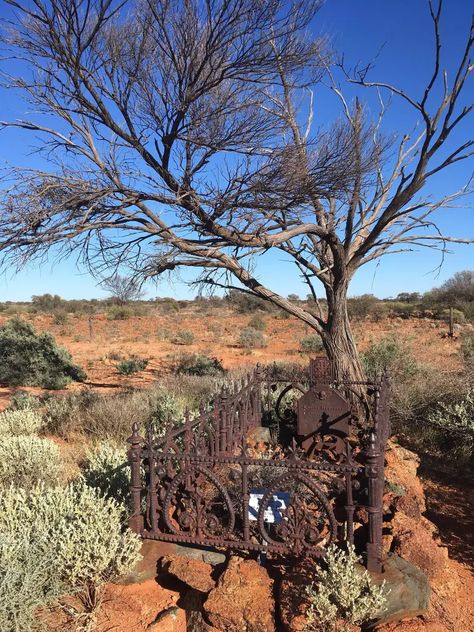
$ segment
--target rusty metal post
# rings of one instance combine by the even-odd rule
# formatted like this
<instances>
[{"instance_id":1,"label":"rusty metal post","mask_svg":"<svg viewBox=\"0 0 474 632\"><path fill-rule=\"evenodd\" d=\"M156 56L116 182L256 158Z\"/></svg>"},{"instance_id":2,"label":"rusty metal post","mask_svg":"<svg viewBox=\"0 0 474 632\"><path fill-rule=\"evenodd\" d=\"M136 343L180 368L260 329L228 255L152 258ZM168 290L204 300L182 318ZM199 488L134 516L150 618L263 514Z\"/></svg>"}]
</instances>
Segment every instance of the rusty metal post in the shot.
<instances>
[{"instance_id":1,"label":"rusty metal post","mask_svg":"<svg viewBox=\"0 0 474 632\"><path fill-rule=\"evenodd\" d=\"M352 471L347 471L345 474L346 496L345 508L346 516L346 523L347 531L345 535L348 542L352 545L354 544L354 520L355 506L353 498L353 488ZM352 457L350 445L347 440L345 447L346 451L345 455L347 465L351 466L354 464Z\"/></svg>"},{"instance_id":2,"label":"rusty metal post","mask_svg":"<svg viewBox=\"0 0 474 632\"><path fill-rule=\"evenodd\" d=\"M262 382L263 374L261 365L257 364L255 369L254 376L254 385L251 389L252 408L251 423L252 427L255 427L261 425L262 409Z\"/></svg>"},{"instance_id":3,"label":"rusty metal post","mask_svg":"<svg viewBox=\"0 0 474 632\"><path fill-rule=\"evenodd\" d=\"M128 459L131 471L130 493L131 495L131 515L128 522L130 529L136 533L141 533L144 527L144 519L141 510L141 493L142 489L141 476L141 459L142 439L138 432L138 424L134 423L132 427L132 435L126 440L130 445L128 452Z\"/></svg>"},{"instance_id":4,"label":"rusty metal post","mask_svg":"<svg viewBox=\"0 0 474 632\"><path fill-rule=\"evenodd\" d=\"M451 338L455 337L454 336L454 318L453 307L449 307L449 327L448 336Z\"/></svg>"},{"instance_id":5,"label":"rusty metal post","mask_svg":"<svg viewBox=\"0 0 474 632\"><path fill-rule=\"evenodd\" d=\"M368 448L366 452L366 462L365 471L368 482L368 538L366 546L367 558L367 568L369 571L382 572L382 510L383 488L383 462L381 468L381 454L375 433L371 433Z\"/></svg>"},{"instance_id":6,"label":"rusty metal post","mask_svg":"<svg viewBox=\"0 0 474 632\"><path fill-rule=\"evenodd\" d=\"M219 450L220 454L225 454L227 451L227 434L228 412L228 394L225 388L222 392L220 399L220 406L221 406L219 418L220 422L219 433Z\"/></svg>"}]
</instances>

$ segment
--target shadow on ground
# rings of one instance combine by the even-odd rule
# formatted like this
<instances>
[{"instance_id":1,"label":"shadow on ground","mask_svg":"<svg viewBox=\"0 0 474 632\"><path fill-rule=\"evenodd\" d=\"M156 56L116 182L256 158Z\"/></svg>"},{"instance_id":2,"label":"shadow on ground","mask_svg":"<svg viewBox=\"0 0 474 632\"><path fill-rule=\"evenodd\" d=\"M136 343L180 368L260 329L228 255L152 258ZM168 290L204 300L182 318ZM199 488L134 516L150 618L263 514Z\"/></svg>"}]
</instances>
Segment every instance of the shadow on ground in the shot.
<instances>
[{"instance_id":1,"label":"shadow on ground","mask_svg":"<svg viewBox=\"0 0 474 632\"><path fill-rule=\"evenodd\" d=\"M450 557L474 569L474 473L469 471L465 467L461 467L459 472L448 471L440 468L439 464L422 460L420 475L425 489L427 504L426 517L437 526L443 543L448 546Z\"/></svg>"}]
</instances>

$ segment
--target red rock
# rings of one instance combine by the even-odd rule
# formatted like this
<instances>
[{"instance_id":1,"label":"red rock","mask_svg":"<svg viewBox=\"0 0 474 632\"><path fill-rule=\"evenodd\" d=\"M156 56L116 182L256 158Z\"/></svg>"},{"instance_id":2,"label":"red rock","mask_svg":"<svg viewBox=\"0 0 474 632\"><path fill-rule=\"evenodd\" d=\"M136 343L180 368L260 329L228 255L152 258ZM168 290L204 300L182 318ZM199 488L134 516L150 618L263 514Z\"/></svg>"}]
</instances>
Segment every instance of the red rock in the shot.
<instances>
[{"instance_id":1,"label":"red rock","mask_svg":"<svg viewBox=\"0 0 474 632\"><path fill-rule=\"evenodd\" d=\"M282 628L285 632L301 632L305 630L307 625L306 616L306 612L309 606L309 602L306 593L306 586L312 583L313 579L312 567L315 562L306 560L283 577L278 584L278 595L277 600Z\"/></svg>"},{"instance_id":2,"label":"red rock","mask_svg":"<svg viewBox=\"0 0 474 632\"><path fill-rule=\"evenodd\" d=\"M204 611L210 623L219 630L223 632L271 632L275 630L274 615L273 583L265 569L253 560L246 560L236 557L232 557L225 571L219 579L217 587L212 591L204 604Z\"/></svg>"},{"instance_id":3,"label":"red rock","mask_svg":"<svg viewBox=\"0 0 474 632\"><path fill-rule=\"evenodd\" d=\"M159 614L154 623L151 624L147 629L148 632L186 632L187 626L185 611L177 607L173 607Z\"/></svg>"},{"instance_id":4,"label":"red rock","mask_svg":"<svg viewBox=\"0 0 474 632\"><path fill-rule=\"evenodd\" d=\"M201 592L207 593L215 587L215 582L212 577L213 567L210 565L200 560L192 559L181 556L167 556L162 558L161 563L162 569L174 576L192 588Z\"/></svg>"}]
</instances>

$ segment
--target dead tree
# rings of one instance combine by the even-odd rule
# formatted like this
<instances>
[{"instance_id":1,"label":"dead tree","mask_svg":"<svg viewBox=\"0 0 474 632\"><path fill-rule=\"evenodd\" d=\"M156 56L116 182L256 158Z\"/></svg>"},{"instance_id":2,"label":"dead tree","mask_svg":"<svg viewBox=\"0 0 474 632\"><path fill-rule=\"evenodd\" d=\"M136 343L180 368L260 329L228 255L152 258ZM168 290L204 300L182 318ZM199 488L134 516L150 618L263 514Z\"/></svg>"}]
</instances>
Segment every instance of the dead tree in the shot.
<instances>
[{"instance_id":1,"label":"dead tree","mask_svg":"<svg viewBox=\"0 0 474 632\"><path fill-rule=\"evenodd\" d=\"M118 305L125 305L133 301L137 301L143 298L144 293L137 279L122 276L118 274L115 274L110 277L103 280L101 284L104 289L109 292L111 301Z\"/></svg>"},{"instance_id":2,"label":"dead tree","mask_svg":"<svg viewBox=\"0 0 474 632\"><path fill-rule=\"evenodd\" d=\"M50 167L12 170L13 186L2 194L0 244L5 262L19 265L56 247L66 254L77 252L96 274L113 273L126 263L138 280L186 267L196 268L196 282L213 287L237 288L264 298L298 318L320 334L338 378L362 379L363 375L347 313L347 291L353 275L362 266L387 254L424 246L445 252L449 242L468 243L470 239L445 235L436 227L434 214L467 193L467 187L436 200L430 196L429 181L439 173L472 155L474 141L462 136L472 104L466 102L466 84L472 71L473 29L469 31L453 76L444 73L441 55L441 5L428 4L434 29L433 70L418 95L409 95L400 87L369 79L370 68L349 73L321 41L308 35L309 24L318 8L319 0L138 0L134 2L105 0L33 0L29 4L8 0L16 15L7 42L22 69L21 76L9 76L9 84L26 94L37 116L1 124L34 133ZM258 257L273 248L292 260L314 298L315 310L287 300L258 279ZM405 101L418 119L418 125L393 139L382 135L388 97ZM329 83L341 103L341 116L331 123L313 120L312 95ZM380 116L371 121L360 99L351 104L343 95L342 80L379 93ZM327 311L320 308L316 296L321 283L327 299Z\"/></svg>"}]
</instances>

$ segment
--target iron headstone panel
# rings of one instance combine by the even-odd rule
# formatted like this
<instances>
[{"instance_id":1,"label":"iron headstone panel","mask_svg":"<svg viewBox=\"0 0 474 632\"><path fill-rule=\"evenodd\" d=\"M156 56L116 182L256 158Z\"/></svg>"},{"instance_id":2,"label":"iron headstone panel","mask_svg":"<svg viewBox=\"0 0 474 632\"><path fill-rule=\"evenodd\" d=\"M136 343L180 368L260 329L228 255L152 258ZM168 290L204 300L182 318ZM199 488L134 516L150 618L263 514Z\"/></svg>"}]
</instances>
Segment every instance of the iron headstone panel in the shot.
<instances>
[{"instance_id":1,"label":"iron headstone panel","mask_svg":"<svg viewBox=\"0 0 474 632\"><path fill-rule=\"evenodd\" d=\"M351 415L351 408L349 403L337 392L327 384L316 384L299 399L297 405L297 434L300 436L306 436L311 435L317 432L321 434L335 434L348 436L349 432L349 423Z\"/></svg>"}]
</instances>

